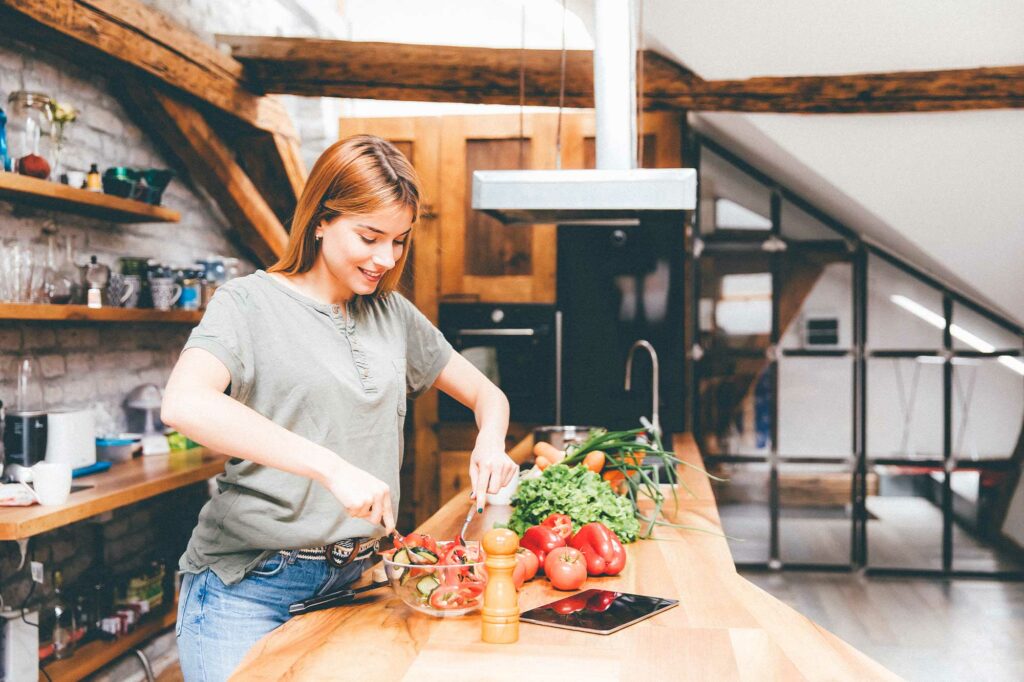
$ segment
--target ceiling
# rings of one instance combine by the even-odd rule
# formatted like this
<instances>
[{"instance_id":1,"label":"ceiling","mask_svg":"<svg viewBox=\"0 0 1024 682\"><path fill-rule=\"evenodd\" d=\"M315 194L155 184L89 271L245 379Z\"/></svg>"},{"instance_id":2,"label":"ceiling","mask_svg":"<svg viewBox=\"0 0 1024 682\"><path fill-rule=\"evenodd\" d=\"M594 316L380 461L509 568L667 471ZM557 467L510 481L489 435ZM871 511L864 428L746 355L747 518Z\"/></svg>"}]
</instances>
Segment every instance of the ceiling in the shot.
<instances>
[{"instance_id":1,"label":"ceiling","mask_svg":"<svg viewBox=\"0 0 1024 682\"><path fill-rule=\"evenodd\" d=\"M693 116L696 129L705 131L862 234L1019 322L1024 324L1024 153L1024 110L991 110L950 113L797 115L709 113ZM1024 65L1024 2L971 0L866 0L838 5L811 0L782 0L756 3L731 0L645 0L643 16L646 45L688 67L705 79L735 79L759 76L819 75ZM569 4L589 26L591 18L589 1Z\"/></svg>"},{"instance_id":2,"label":"ceiling","mask_svg":"<svg viewBox=\"0 0 1024 682\"><path fill-rule=\"evenodd\" d=\"M836 115L703 113L690 115L695 129L708 134L864 236L1022 325L1024 318L1024 268L1019 264L1024 251L1024 110L989 110L952 113ZM818 0L643 0L644 43L708 79L738 79L757 76L821 75L981 67L1024 64L1024 3L1012 0L863 0L857 3L823 3ZM428 4L413 0L344 0L345 34L349 39L501 47L558 47L561 43L561 3L556 0L439 0ZM591 48L592 0L567 0L566 47ZM380 107L357 113L382 115Z\"/></svg>"}]
</instances>

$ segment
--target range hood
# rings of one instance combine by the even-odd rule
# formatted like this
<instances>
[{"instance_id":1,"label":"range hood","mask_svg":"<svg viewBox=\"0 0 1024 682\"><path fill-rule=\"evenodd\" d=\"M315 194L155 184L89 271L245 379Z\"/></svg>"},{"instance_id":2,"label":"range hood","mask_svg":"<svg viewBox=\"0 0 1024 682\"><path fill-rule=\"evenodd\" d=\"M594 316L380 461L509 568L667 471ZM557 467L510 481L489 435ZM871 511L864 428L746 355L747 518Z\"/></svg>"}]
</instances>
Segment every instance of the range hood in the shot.
<instances>
[{"instance_id":1,"label":"range hood","mask_svg":"<svg viewBox=\"0 0 1024 682\"><path fill-rule=\"evenodd\" d=\"M631 0L594 0L595 26L594 69L596 139L596 170L542 170L474 171L471 206L496 218L505 224L550 223L584 225L637 225L646 213L682 212L696 208L697 173L693 168L663 169L639 169L635 167L637 139L635 77L635 47L632 40L633 4Z\"/></svg>"}]
</instances>

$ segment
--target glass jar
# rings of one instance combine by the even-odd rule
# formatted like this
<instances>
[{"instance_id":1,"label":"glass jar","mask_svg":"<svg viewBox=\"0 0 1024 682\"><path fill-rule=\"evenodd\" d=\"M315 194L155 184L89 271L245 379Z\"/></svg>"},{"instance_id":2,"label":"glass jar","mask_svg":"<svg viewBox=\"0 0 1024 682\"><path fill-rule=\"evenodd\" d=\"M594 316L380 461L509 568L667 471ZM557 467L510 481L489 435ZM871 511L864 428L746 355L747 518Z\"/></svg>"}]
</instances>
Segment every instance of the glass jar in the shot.
<instances>
[{"instance_id":1,"label":"glass jar","mask_svg":"<svg viewBox=\"0 0 1024 682\"><path fill-rule=\"evenodd\" d=\"M24 91L15 91L8 97L8 153L13 162L16 172L46 180L50 174L50 132L52 128L52 108L51 99L46 95Z\"/></svg>"}]
</instances>

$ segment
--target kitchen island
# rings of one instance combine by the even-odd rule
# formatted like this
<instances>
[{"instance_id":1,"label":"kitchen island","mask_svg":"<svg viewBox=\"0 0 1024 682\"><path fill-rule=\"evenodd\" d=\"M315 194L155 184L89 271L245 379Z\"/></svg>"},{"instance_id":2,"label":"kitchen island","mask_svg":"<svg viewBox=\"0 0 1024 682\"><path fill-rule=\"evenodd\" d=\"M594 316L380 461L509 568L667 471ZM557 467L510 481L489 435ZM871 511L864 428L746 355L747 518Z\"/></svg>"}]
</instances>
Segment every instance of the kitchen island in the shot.
<instances>
[{"instance_id":1,"label":"kitchen island","mask_svg":"<svg viewBox=\"0 0 1024 682\"><path fill-rule=\"evenodd\" d=\"M895 680L899 677L737 574L721 527L714 496L706 478L684 467L681 472L695 497L681 493L678 513L666 504L671 520L710 532L659 527L655 539L629 544L627 566L619 577L589 578L583 589L593 587L679 599L679 606L611 635L601 636L523 623L518 643L501 645L480 642L480 615L441 620L413 612L387 589L377 591L357 603L297 617L263 638L244 659L233 680L436 680L620 680L669 679L680 680ZM456 535L469 503L467 491L450 501L419 529L441 539ZM542 578L529 582L520 593L521 611L564 597ZM468 537L477 538L495 522L507 519L511 508L492 506L469 527ZM686 461L701 465L701 457L691 436L677 436L673 448Z\"/></svg>"}]
</instances>

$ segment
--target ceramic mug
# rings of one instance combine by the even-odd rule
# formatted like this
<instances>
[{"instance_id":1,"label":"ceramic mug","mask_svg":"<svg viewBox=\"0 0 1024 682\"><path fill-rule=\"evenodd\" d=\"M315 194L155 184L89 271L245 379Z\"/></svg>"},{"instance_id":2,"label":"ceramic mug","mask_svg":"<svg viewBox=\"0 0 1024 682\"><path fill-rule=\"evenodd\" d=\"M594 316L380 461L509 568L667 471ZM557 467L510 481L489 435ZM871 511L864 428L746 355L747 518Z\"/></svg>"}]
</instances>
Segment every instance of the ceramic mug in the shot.
<instances>
[{"instance_id":1,"label":"ceramic mug","mask_svg":"<svg viewBox=\"0 0 1024 682\"><path fill-rule=\"evenodd\" d=\"M154 308L161 310L169 310L177 302L181 295L182 291L182 287L175 282L174 278L168 277L149 277L150 287Z\"/></svg>"},{"instance_id":2,"label":"ceramic mug","mask_svg":"<svg viewBox=\"0 0 1024 682\"><path fill-rule=\"evenodd\" d=\"M114 306L135 307L126 305L127 301L134 296L137 299L139 288L139 281L137 277L133 280L126 276L114 272L110 277L107 287L108 300L109 304Z\"/></svg>"},{"instance_id":3,"label":"ceramic mug","mask_svg":"<svg viewBox=\"0 0 1024 682\"><path fill-rule=\"evenodd\" d=\"M50 506L64 504L70 495L72 476L71 466L64 462L48 462L44 461L37 463L31 467L31 479L35 493L41 505Z\"/></svg>"},{"instance_id":4,"label":"ceramic mug","mask_svg":"<svg viewBox=\"0 0 1024 682\"><path fill-rule=\"evenodd\" d=\"M123 275L125 282L130 283L132 287L132 290L129 296L123 300L123 307L128 308L137 308L138 306L141 292L141 277L138 275Z\"/></svg>"}]
</instances>

